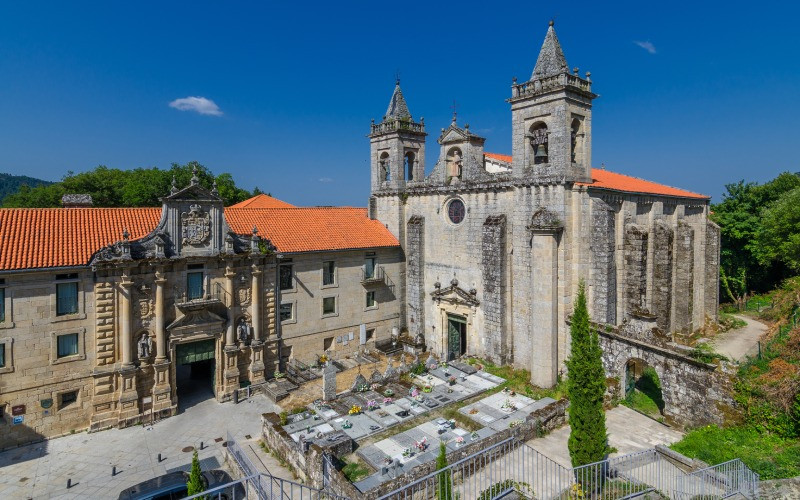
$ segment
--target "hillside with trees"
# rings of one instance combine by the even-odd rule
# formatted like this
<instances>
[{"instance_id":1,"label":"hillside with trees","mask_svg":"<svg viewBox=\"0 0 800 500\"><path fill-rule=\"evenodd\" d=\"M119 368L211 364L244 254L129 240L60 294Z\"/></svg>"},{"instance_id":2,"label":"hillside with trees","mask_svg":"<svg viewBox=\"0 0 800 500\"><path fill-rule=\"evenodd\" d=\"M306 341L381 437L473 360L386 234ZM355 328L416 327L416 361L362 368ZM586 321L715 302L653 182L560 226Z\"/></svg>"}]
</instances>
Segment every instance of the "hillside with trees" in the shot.
<instances>
[{"instance_id":1,"label":"hillside with trees","mask_svg":"<svg viewBox=\"0 0 800 500\"><path fill-rule=\"evenodd\" d=\"M23 175L15 175L3 173L0 173L0 204L9 195L16 193L25 186L32 188L39 186L44 186L52 184L52 182Z\"/></svg>"},{"instance_id":2,"label":"hillside with trees","mask_svg":"<svg viewBox=\"0 0 800 500\"><path fill-rule=\"evenodd\" d=\"M210 190L215 181L219 194L227 205L238 203L260 192L257 187L252 193L237 186L229 173L215 174L198 162L190 162L184 165L173 163L169 169L160 169L156 167L124 170L99 166L92 170L76 174L69 171L60 182L32 187L24 184L16 193L8 195L3 201L3 207L25 208L46 207L60 207L63 194L91 194L95 207L132 207L161 206L159 199L169 193L174 179L179 188L187 186L192 176L193 169L197 169L201 185Z\"/></svg>"}]
</instances>

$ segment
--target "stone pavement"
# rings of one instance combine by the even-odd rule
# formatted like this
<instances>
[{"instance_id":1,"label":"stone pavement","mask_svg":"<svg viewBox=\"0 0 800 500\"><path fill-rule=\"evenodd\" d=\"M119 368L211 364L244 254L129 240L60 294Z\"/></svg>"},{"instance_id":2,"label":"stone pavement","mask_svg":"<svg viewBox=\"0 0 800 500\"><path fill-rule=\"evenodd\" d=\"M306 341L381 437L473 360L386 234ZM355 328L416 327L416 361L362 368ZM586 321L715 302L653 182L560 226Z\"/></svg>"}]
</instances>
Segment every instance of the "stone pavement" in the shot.
<instances>
[{"instance_id":1,"label":"stone pavement","mask_svg":"<svg viewBox=\"0 0 800 500\"><path fill-rule=\"evenodd\" d=\"M658 445L668 445L681 439L684 433L674 428L669 427L647 417L629 408L620 405L606 412L606 423L609 436L609 444L619 450L612 457L652 448ZM566 467L571 467L567 443L570 431L570 426L566 425L541 438L534 438L526 443L547 457Z\"/></svg>"},{"instance_id":2,"label":"stone pavement","mask_svg":"<svg viewBox=\"0 0 800 500\"><path fill-rule=\"evenodd\" d=\"M255 443L261 432L260 415L265 412L281 410L263 396L259 395L235 405L207 399L190 406L181 414L161 421L152 426L136 426L124 429L113 429L89 434L81 433L13 449L0 453L0 498L18 499L35 498L116 498L121 490L176 469L188 469L192 456L191 451L181 451L188 447L196 447L204 469L219 468L225 458L223 444L228 430L237 441ZM72 479L73 487L67 491L66 485L68 477ZM111 474L113 465L117 465L117 473L113 478ZM162 461L158 463L157 456L162 453ZM201 440L206 449L199 450Z\"/></svg>"}]
</instances>

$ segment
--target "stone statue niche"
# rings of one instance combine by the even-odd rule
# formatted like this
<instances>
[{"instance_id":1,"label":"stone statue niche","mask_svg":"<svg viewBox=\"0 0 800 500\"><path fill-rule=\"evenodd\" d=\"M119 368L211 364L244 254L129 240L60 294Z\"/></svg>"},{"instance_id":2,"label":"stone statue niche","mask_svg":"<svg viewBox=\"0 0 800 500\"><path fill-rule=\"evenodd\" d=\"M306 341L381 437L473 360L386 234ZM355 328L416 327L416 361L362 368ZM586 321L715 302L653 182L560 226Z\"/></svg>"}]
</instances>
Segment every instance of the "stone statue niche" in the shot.
<instances>
[{"instance_id":1,"label":"stone statue niche","mask_svg":"<svg viewBox=\"0 0 800 500\"><path fill-rule=\"evenodd\" d=\"M246 344L250 337L252 327L246 317L242 317L239 321L237 328L237 338L240 344Z\"/></svg>"},{"instance_id":2,"label":"stone statue niche","mask_svg":"<svg viewBox=\"0 0 800 500\"><path fill-rule=\"evenodd\" d=\"M138 356L140 360L144 361L149 359L151 355L152 349L152 340L150 336L147 332L141 333L141 335L137 343Z\"/></svg>"}]
</instances>

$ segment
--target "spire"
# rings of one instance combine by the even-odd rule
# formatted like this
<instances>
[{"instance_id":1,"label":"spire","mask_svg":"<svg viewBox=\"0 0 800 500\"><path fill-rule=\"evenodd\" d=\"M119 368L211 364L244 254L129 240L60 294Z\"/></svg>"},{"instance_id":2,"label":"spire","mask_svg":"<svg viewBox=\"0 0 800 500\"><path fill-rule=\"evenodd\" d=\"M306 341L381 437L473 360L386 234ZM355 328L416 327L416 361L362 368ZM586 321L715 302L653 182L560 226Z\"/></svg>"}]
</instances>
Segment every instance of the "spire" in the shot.
<instances>
[{"instance_id":1,"label":"spire","mask_svg":"<svg viewBox=\"0 0 800 500\"><path fill-rule=\"evenodd\" d=\"M396 81L396 86L393 93L384 119L411 119L411 115L401 90L399 77Z\"/></svg>"},{"instance_id":2,"label":"spire","mask_svg":"<svg viewBox=\"0 0 800 500\"><path fill-rule=\"evenodd\" d=\"M560 74L564 72L568 72L568 66L562 49L554 29L554 22L550 21L548 30L546 35L530 80L545 78Z\"/></svg>"}]
</instances>

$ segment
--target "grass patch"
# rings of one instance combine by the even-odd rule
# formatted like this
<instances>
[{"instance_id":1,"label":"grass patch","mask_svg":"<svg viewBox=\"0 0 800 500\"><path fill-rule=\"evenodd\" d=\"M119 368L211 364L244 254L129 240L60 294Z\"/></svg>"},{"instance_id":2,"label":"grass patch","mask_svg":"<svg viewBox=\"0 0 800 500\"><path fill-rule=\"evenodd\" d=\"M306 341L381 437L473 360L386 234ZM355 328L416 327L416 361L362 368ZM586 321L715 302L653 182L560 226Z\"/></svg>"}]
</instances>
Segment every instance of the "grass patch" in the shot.
<instances>
[{"instance_id":1,"label":"grass patch","mask_svg":"<svg viewBox=\"0 0 800 500\"><path fill-rule=\"evenodd\" d=\"M484 370L491 374L505 379L506 381L498 386L489 390L484 394L488 395L493 394L502 390L508 388L520 394L538 400L546 397L550 397L556 400L566 397L566 381L559 378L558 383L552 388L546 389L535 386L530 383L530 371L523 369L515 369L508 365L499 366L487 361L476 358L470 358L466 361L471 365L481 364Z\"/></svg>"},{"instance_id":2,"label":"grass patch","mask_svg":"<svg viewBox=\"0 0 800 500\"><path fill-rule=\"evenodd\" d=\"M682 440L669 446L674 450L687 456L701 460L710 464L717 464L740 457L746 465L759 474L761 479L772 479L794 477L800 475L800 440L787 439L771 434L763 434L750 427L736 427L722 428L715 426L706 426L689 432Z\"/></svg>"},{"instance_id":3,"label":"grass patch","mask_svg":"<svg viewBox=\"0 0 800 500\"><path fill-rule=\"evenodd\" d=\"M357 482L367 477L370 473L370 469L363 464L358 461L353 462L349 462L345 461L343 466L341 470L347 479L351 482Z\"/></svg>"},{"instance_id":4,"label":"grass patch","mask_svg":"<svg viewBox=\"0 0 800 500\"><path fill-rule=\"evenodd\" d=\"M651 397L636 388L630 395L621 401L621 404L646 415L656 418L661 417L660 409L656 403Z\"/></svg>"},{"instance_id":5,"label":"grass patch","mask_svg":"<svg viewBox=\"0 0 800 500\"><path fill-rule=\"evenodd\" d=\"M730 314L721 311L719 314L719 318L718 321L720 325L720 331L725 332L730 330L742 328L748 324L745 321Z\"/></svg>"}]
</instances>

